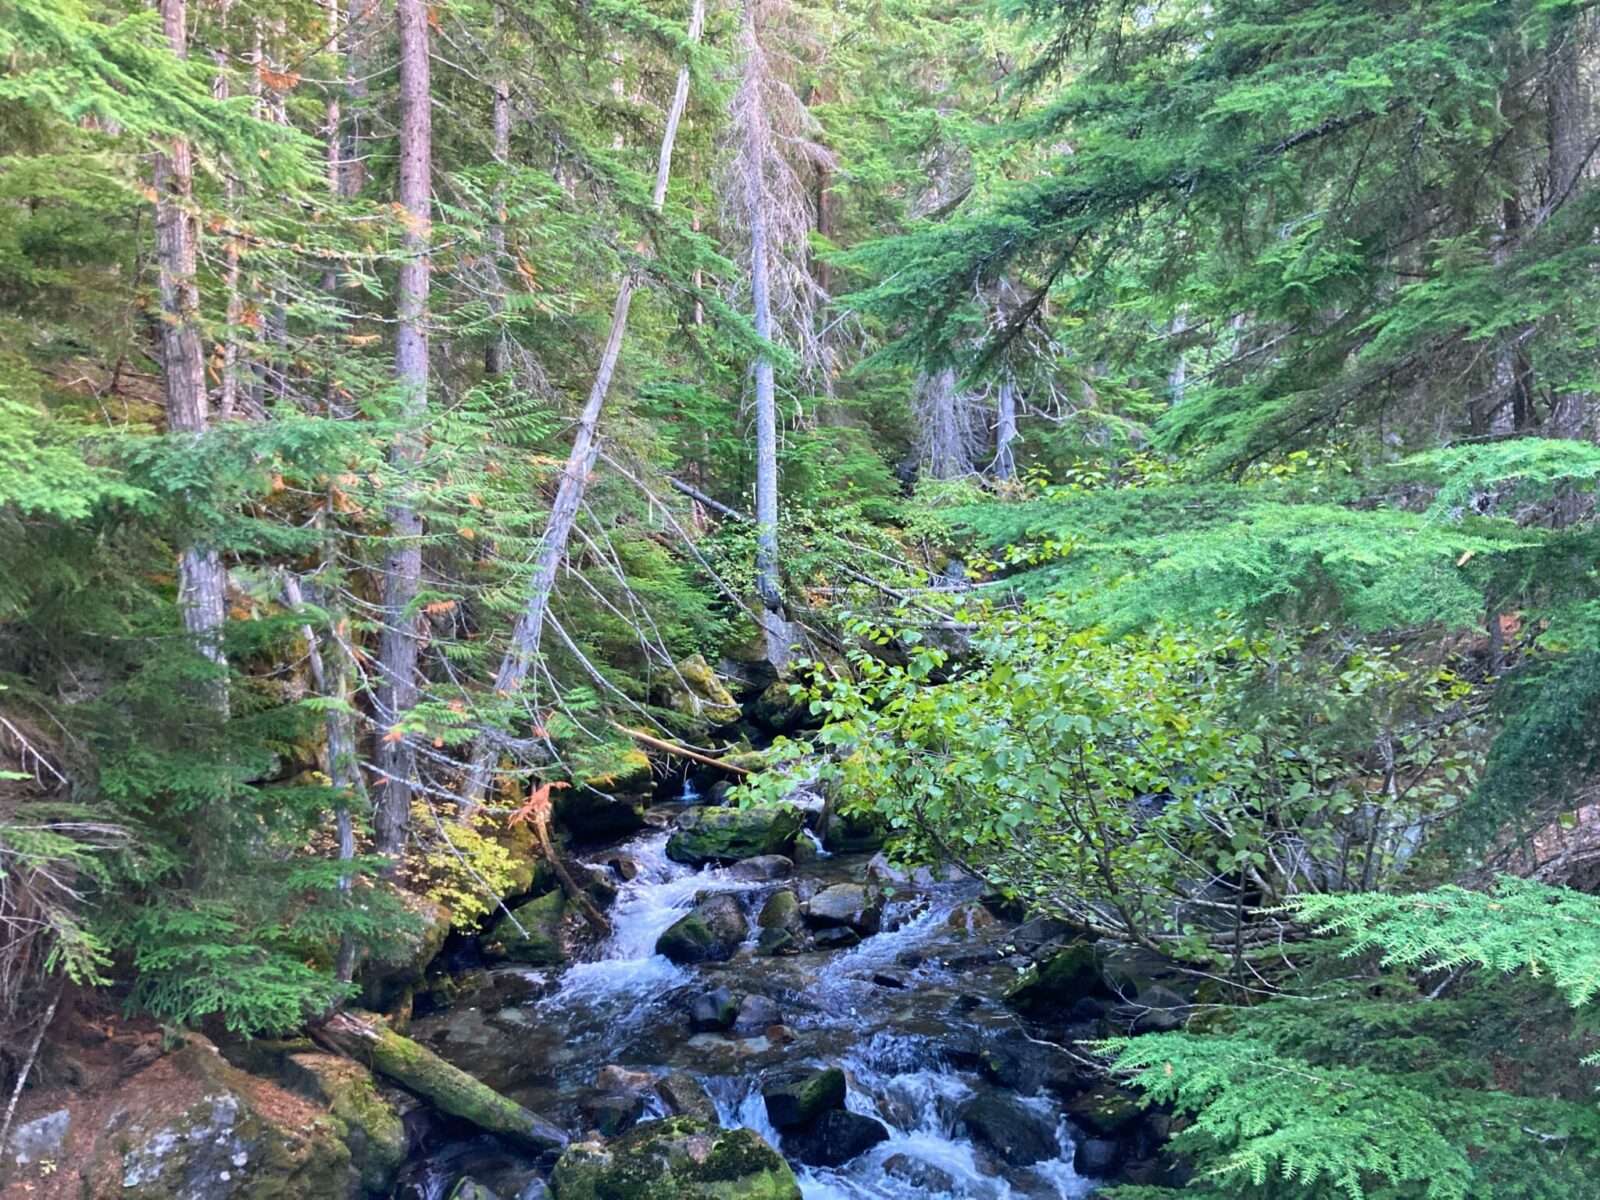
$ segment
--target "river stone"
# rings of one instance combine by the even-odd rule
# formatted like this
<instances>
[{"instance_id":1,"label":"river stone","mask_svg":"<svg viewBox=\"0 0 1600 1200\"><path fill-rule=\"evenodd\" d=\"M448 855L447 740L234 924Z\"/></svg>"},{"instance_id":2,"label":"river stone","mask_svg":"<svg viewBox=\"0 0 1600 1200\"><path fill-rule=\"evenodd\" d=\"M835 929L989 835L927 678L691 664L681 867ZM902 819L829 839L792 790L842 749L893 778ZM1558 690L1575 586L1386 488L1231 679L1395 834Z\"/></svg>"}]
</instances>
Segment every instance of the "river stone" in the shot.
<instances>
[{"instance_id":1,"label":"river stone","mask_svg":"<svg viewBox=\"0 0 1600 1200\"><path fill-rule=\"evenodd\" d=\"M802 1200L798 1182L785 1160L753 1130L745 1129L724 1130L693 1118L677 1117L643 1123L607 1146L588 1143L571 1146L560 1158L551 1179L556 1200Z\"/></svg>"},{"instance_id":2,"label":"river stone","mask_svg":"<svg viewBox=\"0 0 1600 1200\"><path fill-rule=\"evenodd\" d=\"M833 1109L823 1113L809 1126L784 1135L784 1148L804 1165L820 1167L839 1167L889 1138L889 1131L883 1123L873 1118L842 1109Z\"/></svg>"},{"instance_id":3,"label":"river stone","mask_svg":"<svg viewBox=\"0 0 1600 1200\"><path fill-rule=\"evenodd\" d=\"M1126 1158L1124 1145L1115 1140L1096 1137L1088 1137L1079 1142L1075 1148L1073 1161L1074 1171L1083 1177L1109 1177Z\"/></svg>"},{"instance_id":4,"label":"river stone","mask_svg":"<svg viewBox=\"0 0 1600 1200\"><path fill-rule=\"evenodd\" d=\"M788 928L774 927L761 930L757 944L757 953L766 956L788 956L800 953L802 949L801 943Z\"/></svg>"},{"instance_id":5,"label":"river stone","mask_svg":"<svg viewBox=\"0 0 1600 1200\"><path fill-rule=\"evenodd\" d=\"M736 879L762 882L778 880L792 875L794 871L794 863L792 859L780 854L758 856L739 861L730 868L729 875Z\"/></svg>"},{"instance_id":6,"label":"river stone","mask_svg":"<svg viewBox=\"0 0 1600 1200\"><path fill-rule=\"evenodd\" d=\"M700 995L691 1002L689 1023L693 1032L718 1032L729 1029L735 1022L740 1008L727 988L718 988L710 992Z\"/></svg>"},{"instance_id":7,"label":"river stone","mask_svg":"<svg viewBox=\"0 0 1600 1200\"><path fill-rule=\"evenodd\" d=\"M1043 1088L1062 1095L1080 1093L1089 1083L1081 1068L1064 1049L1051 1043L1032 1039L1018 1031L1002 1033L994 1042L983 1047L978 1057L978 1068L990 1081L1027 1096L1037 1095Z\"/></svg>"},{"instance_id":8,"label":"river stone","mask_svg":"<svg viewBox=\"0 0 1600 1200\"><path fill-rule=\"evenodd\" d=\"M886 1176L908 1184L925 1194L954 1193L957 1184L955 1178L948 1172L933 1164L904 1154L896 1154L886 1159L882 1165Z\"/></svg>"},{"instance_id":9,"label":"river stone","mask_svg":"<svg viewBox=\"0 0 1600 1200\"><path fill-rule=\"evenodd\" d=\"M739 1006L734 1028L737 1033L761 1033L771 1026L782 1023L782 1013L778 1005L771 999L758 993L752 993L744 997Z\"/></svg>"},{"instance_id":10,"label":"river stone","mask_svg":"<svg viewBox=\"0 0 1600 1200\"><path fill-rule=\"evenodd\" d=\"M667 929L658 939L655 950L673 962L683 965L712 961L726 961L741 947L749 932L749 925L737 897L727 894L713 894L700 902L687 914Z\"/></svg>"},{"instance_id":11,"label":"river stone","mask_svg":"<svg viewBox=\"0 0 1600 1200\"><path fill-rule=\"evenodd\" d=\"M989 1150L1005 1162L1014 1166L1026 1166L1059 1156L1060 1151L1054 1120L1009 1093L994 1091L972 1098L960 1108L958 1115L974 1143Z\"/></svg>"},{"instance_id":12,"label":"river stone","mask_svg":"<svg viewBox=\"0 0 1600 1200\"><path fill-rule=\"evenodd\" d=\"M608 1138L612 1138L635 1125L646 1112L645 1098L637 1093L612 1092L587 1096L579 1104L580 1111L589 1122L589 1126Z\"/></svg>"},{"instance_id":13,"label":"river stone","mask_svg":"<svg viewBox=\"0 0 1600 1200\"><path fill-rule=\"evenodd\" d=\"M785 854L792 849L804 821L800 810L786 803L742 808L714 808L699 806L686 809L678 819L678 830L667 840L666 855L674 861L696 866L712 863L730 863L759 856Z\"/></svg>"},{"instance_id":14,"label":"river stone","mask_svg":"<svg viewBox=\"0 0 1600 1200\"><path fill-rule=\"evenodd\" d=\"M795 892L787 889L774 893L764 904L757 919L758 926L764 929L798 929L800 922L800 903Z\"/></svg>"},{"instance_id":15,"label":"river stone","mask_svg":"<svg viewBox=\"0 0 1600 1200\"><path fill-rule=\"evenodd\" d=\"M1087 942L1075 941L1054 951L1037 965L1036 969L1006 992L1005 1003L1024 1016L1034 1020L1059 1022L1073 1019L1073 1010L1082 999L1115 998L1105 981L1099 957L1094 947Z\"/></svg>"},{"instance_id":16,"label":"river stone","mask_svg":"<svg viewBox=\"0 0 1600 1200\"><path fill-rule=\"evenodd\" d=\"M596 1086L605 1092L614 1093L645 1094L654 1088L655 1078L647 1072L632 1069L613 1063L601 1067L596 1077Z\"/></svg>"},{"instance_id":17,"label":"river stone","mask_svg":"<svg viewBox=\"0 0 1600 1200\"><path fill-rule=\"evenodd\" d=\"M656 1082L656 1089L658 1094L675 1115L691 1117L712 1124L718 1124L719 1116L715 1103L698 1079L686 1072L678 1071L669 1074Z\"/></svg>"},{"instance_id":18,"label":"river stone","mask_svg":"<svg viewBox=\"0 0 1600 1200\"><path fill-rule=\"evenodd\" d=\"M828 1110L843 1108L846 1094L846 1079L840 1067L824 1068L800 1068L775 1073L762 1083L762 1093L767 1113L774 1126L780 1129L791 1129L807 1124Z\"/></svg>"},{"instance_id":19,"label":"river stone","mask_svg":"<svg viewBox=\"0 0 1600 1200\"><path fill-rule=\"evenodd\" d=\"M790 733L804 723L809 713L809 701L802 696L796 695L797 685L780 679L765 687L748 708L748 716L757 725L773 733L781 734Z\"/></svg>"},{"instance_id":20,"label":"river stone","mask_svg":"<svg viewBox=\"0 0 1600 1200\"><path fill-rule=\"evenodd\" d=\"M877 933L882 925L882 895L878 891L856 884L836 884L815 895L806 906L805 916L808 924L819 929L847 926L863 936Z\"/></svg>"},{"instance_id":21,"label":"river stone","mask_svg":"<svg viewBox=\"0 0 1600 1200\"><path fill-rule=\"evenodd\" d=\"M566 912L566 900L563 892L558 889L521 905L495 923L487 939L485 949L492 953L497 950L504 957L534 966L555 966L567 961L567 953L561 938L561 928Z\"/></svg>"},{"instance_id":22,"label":"river stone","mask_svg":"<svg viewBox=\"0 0 1600 1200\"><path fill-rule=\"evenodd\" d=\"M447 1200L501 1200L498 1194L491 1189L468 1176L457 1181L448 1194Z\"/></svg>"},{"instance_id":23,"label":"river stone","mask_svg":"<svg viewBox=\"0 0 1600 1200\"><path fill-rule=\"evenodd\" d=\"M645 827L644 814L646 795L616 794L581 786L559 791L551 807L556 821L578 842L598 842L623 838Z\"/></svg>"},{"instance_id":24,"label":"river stone","mask_svg":"<svg viewBox=\"0 0 1600 1200\"><path fill-rule=\"evenodd\" d=\"M1172 1031L1183 1026L1186 1012L1192 1007L1191 1001L1164 985L1152 984L1139 991L1137 1000L1118 1007L1112 1011L1112 1019L1125 1024L1131 1034Z\"/></svg>"},{"instance_id":25,"label":"river stone","mask_svg":"<svg viewBox=\"0 0 1600 1200\"><path fill-rule=\"evenodd\" d=\"M849 949L859 944L862 937L846 925L818 930L812 937L812 949L819 951L828 951Z\"/></svg>"},{"instance_id":26,"label":"river stone","mask_svg":"<svg viewBox=\"0 0 1600 1200\"><path fill-rule=\"evenodd\" d=\"M821 815L819 832L825 849L833 853L873 852L881 849L887 835L887 826L881 817L871 813L849 814L840 811L834 801L829 800Z\"/></svg>"}]
</instances>

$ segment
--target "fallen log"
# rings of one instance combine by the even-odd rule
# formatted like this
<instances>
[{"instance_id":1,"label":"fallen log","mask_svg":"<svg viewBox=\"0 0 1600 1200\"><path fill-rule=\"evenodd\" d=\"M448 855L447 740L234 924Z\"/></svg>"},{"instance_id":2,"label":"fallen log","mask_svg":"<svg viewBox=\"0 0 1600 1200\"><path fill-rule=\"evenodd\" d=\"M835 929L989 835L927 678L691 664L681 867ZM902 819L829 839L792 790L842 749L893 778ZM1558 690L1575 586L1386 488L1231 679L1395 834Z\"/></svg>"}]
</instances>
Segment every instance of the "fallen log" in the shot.
<instances>
[{"instance_id":1,"label":"fallen log","mask_svg":"<svg viewBox=\"0 0 1600 1200\"><path fill-rule=\"evenodd\" d=\"M561 1151L569 1144L570 1138L554 1125L492 1089L413 1040L395 1033L378 1019L340 1011L312 1029L313 1038L330 1049L347 1056L432 1103L439 1110L540 1153Z\"/></svg>"},{"instance_id":2,"label":"fallen log","mask_svg":"<svg viewBox=\"0 0 1600 1200\"><path fill-rule=\"evenodd\" d=\"M753 774L748 768L723 762L717 759L672 742L665 741L639 730L612 722L614 728L643 744L665 752L687 758L713 768L741 777Z\"/></svg>"}]
</instances>

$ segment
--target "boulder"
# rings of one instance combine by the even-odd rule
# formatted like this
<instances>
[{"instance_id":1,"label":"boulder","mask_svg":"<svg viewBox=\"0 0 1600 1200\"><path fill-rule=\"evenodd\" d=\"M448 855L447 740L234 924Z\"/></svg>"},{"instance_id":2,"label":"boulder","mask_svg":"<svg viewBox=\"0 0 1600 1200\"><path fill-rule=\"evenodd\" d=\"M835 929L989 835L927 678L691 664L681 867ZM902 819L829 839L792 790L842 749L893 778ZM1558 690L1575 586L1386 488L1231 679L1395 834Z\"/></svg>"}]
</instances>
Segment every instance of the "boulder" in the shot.
<instances>
[{"instance_id":1,"label":"boulder","mask_svg":"<svg viewBox=\"0 0 1600 1200\"><path fill-rule=\"evenodd\" d=\"M588 1095L580 1102L579 1109L590 1127L609 1139L636 1125L646 1112L646 1102L642 1094L613 1092Z\"/></svg>"},{"instance_id":2,"label":"boulder","mask_svg":"<svg viewBox=\"0 0 1600 1200\"><path fill-rule=\"evenodd\" d=\"M596 1078L596 1086L606 1093L646 1094L654 1088L656 1082L654 1077L646 1071L635 1070L616 1064L608 1064L600 1068Z\"/></svg>"},{"instance_id":3,"label":"boulder","mask_svg":"<svg viewBox=\"0 0 1600 1200\"><path fill-rule=\"evenodd\" d=\"M846 1081L843 1071L837 1067L792 1069L775 1073L763 1081L761 1090L768 1117L778 1129L789 1129L807 1125L828 1110L844 1108L846 1093Z\"/></svg>"},{"instance_id":4,"label":"boulder","mask_svg":"<svg viewBox=\"0 0 1600 1200\"><path fill-rule=\"evenodd\" d=\"M830 798L825 807L819 821L819 831L824 849L832 853L874 852L881 849L887 836L887 824L875 813L842 812L836 802Z\"/></svg>"},{"instance_id":5,"label":"boulder","mask_svg":"<svg viewBox=\"0 0 1600 1200\"><path fill-rule=\"evenodd\" d=\"M690 1005L689 1021L691 1029L696 1032L720 1032L732 1027L739 1013L739 1006L727 988L719 988L694 998Z\"/></svg>"},{"instance_id":6,"label":"boulder","mask_svg":"<svg viewBox=\"0 0 1600 1200\"><path fill-rule=\"evenodd\" d=\"M1108 1082L1101 1082L1068 1100L1064 1110L1075 1123L1093 1135L1109 1138L1125 1137L1144 1115L1136 1100L1128 1093Z\"/></svg>"},{"instance_id":7,"label":"boulder","mask_svg":"<svg viewBox=\"0 0 1600 1200\"><path fill-rule=\"evenodd\" d=\"M448 1193L447 1200L501 1200L498 1193L469 1176L465 1176L458 1180Z\"/></svg>"},{"instance_id":8,"label":"boulder","mask_svg":"<svg viewBox=\"0 0 1600 1200\"><path fill-rule=\"evenodd\" d=\"M554 966L565 962L568 956L561 934L567 907L565 893L557 889L514 908L509 916L503 916L493 925L485 942L485 951L491 954L536 966Z\"/></svg>"},{"instance_id":9,"label":"boulder","mask_svg":"<svg viewBox=\"0 0 1600 1200\"><path fill-rule=\"evenodd\" d=\"M803 1164L819 1167L839 1167L889 1138L889 1131L881 1121L843 1109L832 1109L823 1113L810 1125L783 1136L784 1149Z\"/></svg>"},{"instance_id":10,"label":"boulder","mask_svg":"<svg viewBox=\"0 0 1600 1200\"><path fill-rule=\"evenodd\" d=\"M746 1034L760 1034L769 1027L782 1023L783 1015L778 1005L771 999L757 992L745 996L739 1005L733 1027L736 1032Z\"/></svg>"},{"instance_id":11,"label":"boulder","mask_svg":"<svg viewBox=\"0 0 1600 1200\"><path fill-rule=\"evenodd\" d=\"M673 671L658 681L650 694L654 702L682 716L711 727L733 724L741 719L741 711L733 696L700 654L694 654L678 663Z\"/></svg>"},{"instance_id":12,"label":"boulder","mask_svg":"<svg viewBox=\"0 0 1600 1200\"><path fill-rule=\"evenodd\" d=\"M748 707L748 716L754 724L772 733L781 734L789 733L805 724L810 714L809 700L795 693L799 685L780 679L765 687Z\"/></svg>"},{"instance_id":13,"label":"boulder","mask_svg":"<svg viewBox=\"0 0 1600 1200\"><path fill-rule=\"evenodd\" d=\"M725 1130L693 1118L675 1117L641 1124L606 1146L588 1143L571 1146L558 1162L550 1182L557 1200L737 1200L802 1200L798 1182L785 1160L753 1130L743 1129Z\"/></svg>"},{"instance_id":14,"label":"boulder","mask_svg":"<svg viewBox=\"0 0 1600 1200\"><path fill-rule=\"evenodd\" d=\"M1115 999L1105 980L1095 946L1083 941L1075 941L1055 950L1037 964L1036 968L1011 988L1005 995L1006 1004L1022 1015L1034 1020L1058 1023L1076 1019L1074 1011L1080 1001L1092 999Z\"/></svg>"},{"instance_id":15,"label":"boulder","mask_svg":"<svg viewBox=\"0 0 1600 1200\"><path fill-rule=\"evenodd\" d=\"M71 1124L71 1111L65 1107L30 1121L17 1125L12 1131L0 1159L22 1167L42 1162L55 1160L59 1155Z\"/></svg>"},{"instance_id":16,"label":"boulder","mask_svg":"<svg viewBox=\"0 0 1600 1200\"><path fill-rule=\"evenodd\" d=\"M644 813L648 794L612 793L585 786L576 786L556 793L551 807L556 821L576 842L594 842L620 839L643 828L645 824Z\"/></svg>"},{"instance_id":17,"label":"boulder","mask_svg":"<svg viewBox=\"0 0 1600 1200\"><path fill-rule=\"evenodd\" d=\"M729 870L729 874L732 878L749 881L768 882L786 878L794 873L794 863L791 858L778 854L757 856L737 862Z\"/></svg>"},{"instance_id":18,"label":"boulder","mask_svg":"<svg viewBox=\"0 0 1600 1200\"><path fill-rule=\"evenodd\" d=\"M761 930L757 943L757 955L773 957L796 955L802 951L803 946L799 939L788 928L774 927Z\"/></svg>"},{"instance_id":19,"label":"boulder","mask_svg":"<svg viewBox=\"0 0 1600 1200\"><path fill-rule=\"evenodd\" d=\"M656 1082L656 1092L675 1115L691 1117L713 1125L719 1123L719 1116L715 1103L699 1080L686 1072L671 1072Z\"/></svg>"},{"instance_id":20,"label":"boulder","mask_svg":"<svg viewBox=\"0 0 1600 1200\"><path fill-rule=\"evenodd\" d=\"M800 901L794 891L785 889L774 893L763 906L757 918L757 925L763 929L787 929L796 930L801 927Z\"/></svg>"},{"instance_id":21,"label":"boulder","mask_svg":"<svg viewBox=\"0 0 1600 1200\"><path fill-rule=\"evenodd\" d=\"M883 901L882 894L875 889L855 884L836 884L817 894L805 905L805 920L812 928L825 929L845 926L864 936L877 933L881 927Z\"/></svg>"},{"instance_id":22,"label":"boulder","mask_svg":"<svg viewBox=\"0 0 1600 1200\"><path fill-rule=\"evenodd\" d=\"M992 1091L970 1099L958 1110L958 1117L973 1141L1012 1166L1026 1166L1057 1157L1060 1153L1055 1120L1006 1091Z\"/></svg>"},{"instance_id":23,"label":"boulder","mask_svg":"<svg viewBox=\"0 0 1600 1200\"><path fill-rule=\"evenodd\" d=\"M1182 1027L1187 1014L1193 1007L1192 1002L1172 989L1160 984L1152 984L1140 990L1136 1000L1112 1009L1111 1018L1132 1034L1172 1031Z\"/></svg>"},{"instance_id":24,"label":"boulder","mask_svg":"<svg viewBox=\"0 0 1600 1200\"><path fill-rule=\"evenodd\" d=\"M742 808L693 807L683 811L678 820L678 829L669 839L665 852L673 861L698 866L710 863L730 863L759 856L785 854L792 848L804 822L800 810L789 803Z\"/></svg>"},{"instance_id":25,"label":"boulder","mask_svg":"<svg viewBox=\"0 0 1600 1200\"><path fill-rule=\"evenodd\" d=\"M1018 1031L1002 1034L979 1051L978 1069L990 1081L1026 1096L1033 1096L1045 1089L1061 1095L1075 1094L1085 1089L1092 1080L1063 1047L1027 1037Z\"/></svg>"},{"instance_id":26,"label":"boulder","mask_svg":"<svg viewBox=\"0 0 1600 1200\"><path fill-rule=\"evenodd\" d=\"M342 1056L308 1050L287 1055L283 1063L284 1077L292 1088L323 1106L331 1115L345 1124L347 1131L344 1139L363 1186L376 1195L384 1191L404 1161L409 1142L403 1120L393 1104L378 1090L369 1071L357 1062Z\"/></svg>"},{"instance_id":27,"label":"boulder","mask_svg":"<svg viewBox=\"0 0 1600 1200\"><path fill-rule=\"evenodd\" d=\"M1107 1138L1087 1137L1076 1145L1073 1158L1074 1169L1077 1174L1088 1177L1105 1177L1111 1175L1126 1159L1126 1149L1121 1142Z\"/></svg>"},{"instance_id":28,"label":"boulder","mask_svg":"<svg viewBox=\"0 0 1600 1200\"><path fill-rule=\"evenodd\" d=\"M681 965L728 960L741 947L749 932L749 925L737 897L727 894L708 896L659 936L655 948L656 952Z\"/></svg>"},{"instance_id":29,"label":"boulder","mask_svg":"<svg viewBox=\"0 0 1600 1200\"><path fill-rule=\"evenodd\" d=\"M374 1011L389 1011L398 1007L408 1007L412 992L423 987L427 968L442 948L450 929L451 914L448 908L430 898L403 891L399 896L401 903L416 918L411 926L403 932L380 954L367 957L359 965L357 980L362 986L361 1005Z\"/></svg>"}]
</instances>

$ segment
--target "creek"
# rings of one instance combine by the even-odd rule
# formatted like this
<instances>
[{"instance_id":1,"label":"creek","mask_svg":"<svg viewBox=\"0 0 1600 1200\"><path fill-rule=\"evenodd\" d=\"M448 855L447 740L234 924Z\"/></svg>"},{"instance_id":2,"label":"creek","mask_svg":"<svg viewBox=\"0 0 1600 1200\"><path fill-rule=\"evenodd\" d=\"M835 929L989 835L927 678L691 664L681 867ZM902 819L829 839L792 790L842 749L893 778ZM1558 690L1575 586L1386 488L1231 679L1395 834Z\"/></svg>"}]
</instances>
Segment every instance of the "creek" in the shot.
<instances>
[{"instance_id":1,"label":"creek","mask_svg":"<svg viewBox=\"0 0 1600 1200\"><path fill-rule=\"evenodd\" d=\"M766 881L743 879L736 868L681 866L664 853L670 830L687 797L650 809L647 829L617 846L582 848L576 857L594 865L630 864L609 911L613 933L561 968L480 965L466 946L455 957L462 988L448 1007L414 1019L411 1034L478 1078L571 1131L594 1129L601 1068L622 1067L633 1079L687 1071L704 1086L724 1127L748 1126L790 1155L806 1200L935 1197L981 1200L1036 1200L1089 1195L1094 1184L1073 1170L1075 1132L1049 1094L1006 1097L1026 1106L1056 1139L1043 1158L1020 1166L972 1139L959 1113L976 1098L1000 1089L979 1071L981 1048L991 1040L1027 1038L1000 999L1026 963L1011 945L1014 927L976 904L981 888L969 880L889 882L881 931L850 947L774 957L757 954L755 914L775 891L792 888L802 897L835 883L867 881L870 855L803 854L792 877ZM804 1166L769 1121L760 1086L764 1073L800 1065L839 1066L846 1072L846 1109L882 1121L889 1138L839 1167ZM488 1140L438 1130L423 1139L395 1194L405 1200L442 1200L466 1174L505 1199L543 1194L532 1167ZM680 966L655 952L658 937L709 893L731 893L751 919L750 937L728 962ZM771 1026L746 1032L692 1032L686 1013L693 999L717 988L768 998L781 1016ZM641 1120L670 1114L660 1095L646 1090Z\"/></svg>"}]
</instances>

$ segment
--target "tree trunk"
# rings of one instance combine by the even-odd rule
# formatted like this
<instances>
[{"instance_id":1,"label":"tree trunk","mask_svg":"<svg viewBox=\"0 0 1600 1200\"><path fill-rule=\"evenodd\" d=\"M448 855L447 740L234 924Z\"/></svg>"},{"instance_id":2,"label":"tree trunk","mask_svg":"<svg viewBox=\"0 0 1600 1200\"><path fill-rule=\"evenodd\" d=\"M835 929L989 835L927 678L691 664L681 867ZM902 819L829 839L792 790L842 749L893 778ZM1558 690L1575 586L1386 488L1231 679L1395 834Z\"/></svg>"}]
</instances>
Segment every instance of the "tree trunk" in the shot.
<instances>
[{"instance_id":1,"label":"tree trunk","mask_svg":"<svg viewBox=\"0 0 1600 1200\"><path fill-rule=\"evenodd\" d=\"M315 1039L430 1101L439 1110L540 1153L559 1151L567 1146L569 1137L549 1122L498 1093L418 1043L393 1032L376 1019L365 1019L350 1013L337 1013L312 1030Z\"/></svg>"},{"instance_id":2,"label":"tree trunk","mask_svg":"<svg viewBox=\"0 0 1600 1200\"><path fill-rule=\"evenodd\" d=\"M1008 376L999 382L996 434L996 451L993 467L994 478L1003 482L1012 480L1015 475L1015 462L1013 446L1017 436L1016 388L1013 380Z\"/></svg>"},{"instance_id":3,"label":"tree trunk","mask_svg":"<svg viewBox=\"0 0 1600 1200\"><path fill-rule=\"evenodd\" d=\"M190 144L180 136L155 155L156 237L161 315L160 335L167 431L173 435L199 435L209 424L196 270L199 223L192 207L192 156ZM199 543L182 550L178 565L178 603L185 627L203 655L219 668L218 682L207 690L211 706L225 716L229 707L221 636L226 617L226 573L216 550ZM186 0L159 0L164 31L177 58L187 58Z\"/></svg>"},{"instance_id":4,"label":"tree trunk","mask_svg":"<svg viewBox=\"0 0 1600 1200\"><path fill-rule=\"evenodd\" d=\"M414 753L402 725L418 697L419 627L414 605L420 588L422 520L411 495L416 481L408 478L422 457L421 419L427 408L429 348L426 326L430 274L431 152L430 74L428 17L424 0L396 0L399 47L400 156L397 197L405 223L397 285L396 379L402 396L402 418L406 426L390 450L390 462L399 477L394 486L398 498L388 511L391 547L384 561L382 595L384 622L379 649L380 678L376 700L379 724L385 731L378 741L379 794L375 820L375 851L399 865L409 837Z\"/></svg>"},{"instance_id":5,"label":"tree trunk","mask_svg":"<svg viewBox=\"0 0 1600 1200\"><path fill-rule=\"evenodd\" d=\"M504 208L505 202L504 189L502 185L496 189L493 202L495 211L489 226L488 237L491 258L490 309L497 316L504 311L503 287L500 272L505 253ZM509 165L511 118L510 89L505 79L493 83L492 117L493 155L498 166L503 170ZM504 331L496 324L492 329L485 351L485 374L492 377L503 374L508 367ZM494 23L497 35L502 27L498 6L495 11Z\"/></svg>"},{"instance_id":6,"label":"tree trunk","mask_svg":"<svg viewBox=\"0 0 1600 1200\"><path fill-rule=\"evenodd\" d=\"M549 600L598 450L598 424L620 354L633 295L639 281L635 272L628 272L619 285L609 332L558 488L529 584L528 600L513 629L510 647L497 672L494 687L496 696L511 696L521 689L537 656ZM689 96L690 72L687 64L681 67L659 149L652 208L661 212L669 185L676 134ZM498 751L493 739L482 735L476 741L461 792L462 814L470 814L488 791ZM706 0L695 0L687 36L691 45L699 42L704 22Z\"/></svg>"}]
</instances>

